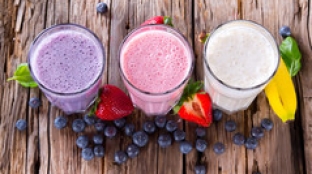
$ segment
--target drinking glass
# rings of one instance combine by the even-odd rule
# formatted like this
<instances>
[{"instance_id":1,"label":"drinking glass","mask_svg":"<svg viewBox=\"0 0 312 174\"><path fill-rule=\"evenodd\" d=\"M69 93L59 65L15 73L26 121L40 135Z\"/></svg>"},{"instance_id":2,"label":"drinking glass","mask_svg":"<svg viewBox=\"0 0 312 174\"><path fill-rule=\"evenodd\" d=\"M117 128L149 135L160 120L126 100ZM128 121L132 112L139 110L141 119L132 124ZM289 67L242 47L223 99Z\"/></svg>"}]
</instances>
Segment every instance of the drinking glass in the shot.
<instances>
[{"instance_id":1,"label":"drinking glass","mask_svg":"<svg viewBox=\"0 0 312 174\"><path fill-rule=\"evenodd\" d=\"M92 105L97 95L102 82L101 78L105 67L105 53L103 45L95 34L90 30L82 26L75 24L58 24L60 25L55 25L41 32L35 39L31 45L27 59L29 69L33 78L36 82L41 90L52 104L56 106L67 114L78 113L82 113L86 111L90 105ZM38 56L42 56L42 52L46 51L46 55L54 49L63 49L62 55L54 50L53 59L58 61L62 66L52 63L46 73L45 77L53 77L57 73L61 72L61 76L66 76L66 79L58 85L63 85L67 84L67 89L62 89L62 92L58 89L59 87L51 85L42 78L43 74L44 73L37 68L43 63L49 61L46 59L38 59ZM84 65L89 66L89 65L96 69L93 78L85 77L89 70ZM56 37L68 37L73 40L66 43L62 43L60 38L59 38L60 42L53 42ZM66 68L73 68L74 63L77 67L74 72L65 71ZM69 90L71 86L77 85L76 91ZM77 39L82 38L81 43L77 43ZM79 74L81 78L74 78ZM75 73L78 69L80 73ZM78 86L81 84L85 84L86 85ZM76 36L72 34L76 32ZM82 61L79 63L74 61ZM96 63L92 63L92 61L96 61Z\"/></svg>"},{"instance_id":2,"label":"drinking glass","mask_svg":"<svg viewBox=\"0 0 312 174\"><path fill-rule=\"evenodd\" d=\"M194 56L191 47L184 36L178 31L166 25L145 25L147 26L142 26L134 30L126 36L121 45L119 51L119 63L120 73L124 83L128 91L134 106L138 108L144 112L147 116L162 115L166 115L176 104L179 100L183 92L183 89L190 79L194 64ZM134 43L133 41L139 37L147 32L157 32L159 31L163 31L171 37L178 40L184 46L180 49L185 49L186 56L188 63L185 68L186 74L180 81L180 83L169 89L165 89L160 92L152 92L148 90L140 88L130 80L126 71L124 67L124 56L127 46ZM151 69L146 69L140 73L138 78L143 79L143 75L147 73ZM149 54L157 54L155 48L151 46L149 50ZM155 88L163 89L165 84L156 84ZM175 45L170 45L162 50L169 49ZM160 68L159 71L166 72L166 68ZM156 67L157 63L150 65ZM148 43L135 43L138 44L150 44ZM159 78L156 74L153 78ZM159 59L165 58L160 56ZM172 72L177 74L180 72ZM139 68L137 71L141 71Z\"/></svg>"},{"instance_id":3,"label":"drinking glass","mask_svg":"<svg viewBox=\"0 0 312 174\"><path fill-rule=\"evenodd\" d=\"M230 114L238 111L247 109L256 96L263 90L266 85L272 78L276 72L279 64L279 51L275 40L268 30L262 26L254 22L245 20L233 20L217 27L204 44L203 55L204 77L205 90L210 94L214 107ZM228 82L235 80L239 81L242 78L246 78L239 84L233 85ZM254 56L258 53L257 50L265 56L261 56L257 59L253 60ZM225 56L228 56L228 61L223 61ZM252 73L259 70L257 75ZM235 33L234 30L242 33ZM239 71L242 75L237 75ZM234 48L229 48L229 45ZM264 54L267 53L268 57Z\"/></svg>"}]
</instances>

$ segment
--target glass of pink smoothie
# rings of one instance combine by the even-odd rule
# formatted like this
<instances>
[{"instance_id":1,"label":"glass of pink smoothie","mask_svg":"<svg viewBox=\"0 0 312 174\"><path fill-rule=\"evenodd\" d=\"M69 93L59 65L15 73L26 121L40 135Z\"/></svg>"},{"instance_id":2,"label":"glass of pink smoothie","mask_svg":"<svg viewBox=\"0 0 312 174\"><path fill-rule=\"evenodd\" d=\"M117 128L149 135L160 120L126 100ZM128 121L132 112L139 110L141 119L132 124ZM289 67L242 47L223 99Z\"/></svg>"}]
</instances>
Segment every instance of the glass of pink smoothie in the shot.
<instances>
[{"instance_id":1,"label":"glass of pink smoothie","mask_svg":"<svg viewBox=\"0 0 312 174\"><path fill-rule=\"evenodd\" d=\"M143 111L147 116L160 115L166 115L179 100L184 88L191 76L194 64L194 55L189 44L180 32L166 25L146 25L138 28L128 34L121 45L119 51L119 60L120 73L134 105Z\"/></svg>"},{"instance_id":2,"label":"glass of pink smoothie","mask_svg":"<svg viewBox=\"0 0 312 174\"><path fill-rule=\"evenodd\" d=\"M79 113L85 112L94 101L97 95L101 82L101 77L103 73L105 65L105 52L102 44L96 35L91 31L85 27L74 24L60 24L47 29L42 32L36 37L31 46L27 58L29 69L33 78L38 84L40 88L52 104L63 110L66 114Z\"/></svg>"}]
</instances>

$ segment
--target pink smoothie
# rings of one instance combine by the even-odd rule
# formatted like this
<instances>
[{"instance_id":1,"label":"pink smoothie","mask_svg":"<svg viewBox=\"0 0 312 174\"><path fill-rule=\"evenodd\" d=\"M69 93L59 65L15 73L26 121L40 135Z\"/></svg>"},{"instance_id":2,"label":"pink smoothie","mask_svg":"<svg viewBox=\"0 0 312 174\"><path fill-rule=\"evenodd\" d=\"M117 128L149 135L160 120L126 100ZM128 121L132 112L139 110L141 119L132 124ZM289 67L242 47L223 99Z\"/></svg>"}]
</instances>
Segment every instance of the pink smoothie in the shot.
<instances>
[{"instance_id":1,"label":"pink smoothie","mask_svg":"<svg viewBox=\"0 0 312 174\"><path fill-rule=\"evenodd\" d=\"M96 96L97 90L101 80L98 80L102 72L104 62L102 49L97 43L84 33L72 30L55 32L47 36L33 48L30 54L30 65L32 74L37 81L41 84L41 88L52 103L66 112L70 113L78 111L85 110L86 108L94 98Z\"/></svg>"},{"instance_id":2,"label":"pink smoothie","mask_svg":"<svg viewBox=\"0 0 312 174\"><path fill-rule=\"evenodd\" d=\"M126 79L127 79L126 84L131 97L134 104L141 109L148 115L158 115L169 111L179 98L184 86L184 82L188 80L188 77L192 68L192 55L187 43L177 36L169 32L162 30L144 30L141 32L137 33L126 41L122 48L120 56L120 62L121 68ZM153 93L150 95L143 94L144 92ZM127 85L127 83L131 83L132 85Z\"/></svg>"}]
</instances>

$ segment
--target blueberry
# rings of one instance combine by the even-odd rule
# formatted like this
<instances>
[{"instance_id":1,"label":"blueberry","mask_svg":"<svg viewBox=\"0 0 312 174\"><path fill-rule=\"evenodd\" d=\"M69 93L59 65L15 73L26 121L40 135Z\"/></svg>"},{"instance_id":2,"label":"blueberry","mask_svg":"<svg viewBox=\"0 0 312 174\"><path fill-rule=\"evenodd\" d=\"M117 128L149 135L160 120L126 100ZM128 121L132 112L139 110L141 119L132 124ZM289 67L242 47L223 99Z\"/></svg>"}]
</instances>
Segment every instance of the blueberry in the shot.
<instances>
[{"instance_id":1,"label":"blueberry","mask_svg":"<svg viewBox=\"0 0 312 174\"><path fill-rule=\"evenodd\" d=\"M94 157L93 149L91 148L85 148L83 149L82 150L82 158L87 161L89 161L93 159Z\"/></svg>"},{"instance_id":2,"label":"blueberry","mask_svg":"<svg viewBox=\"0 0 312 174\"><path fill-rule=\"evenodd\" d=\"M151 134L155 132L156 131L156 127L154 123L155 122L150 121L146 121L143 125L143 128L146 133Z\"/></svg>"},{"instance_id":3,"label":"blueberry","mask_svg":"<svg viewBox=\"0 0 312 174\"><path fill-rule=\"evenodd\" d=\"M26 130L27 124L26 120L24 119L20 119L16 122L15 126L18 130L22 131Z\"/></svg>"},{"instance_id":4,"label":"blueberry","mask_svg":"<svg viewBox=\"0 0 312 174\"><path fill-rule=\"evenodd\" d=\"M125 162L128 158L127 154L123 151L117 151L114 156L114 159L116 163L121 164Z\"/></svg>"},{"instance_id":5,"label":"blueberry","mask_svg":"<svg viewBox=\"0 0 312 174\"><path fill-rule=\"evenodd\" d=\"M93 137L93 140L94 144L103 144L103 140L104 142L103 136L99 134L95 134Z\"/></svg>"},{"instance_id":6,"label":"blueberry","mask_svg":"<svg viewBox=\"0 0 312 174\"><path fill-rule=\"evenodd\" d=\"M134 133L132 137L133 141L133 143L140 147L143 147L147 144L149 139L147 134L143 131L138 131Z\"/></svg>"},{"instance_id":7,"label":"blueberry","mask_svg":"<svg viewBox=\"0 0 312 174\"><path fill-rule=\"evenodd\" d=\"M264 132L262 128L260 127L253 127L251 131L251 135L254 137L258 139L262 138L264 136Z\"/></svg>"},{"instance_id":8,"label":"blueberry","mask_svg":"<svg viewBox=\"0 0 312 174\"><path fill-rule=\"evenodd\" d=\"M231 132L235 131L236 127L236 123L234 121L230 120L225 122L225 127L226 131Z\"/></svg>"},{"instance_id":9,"label":"blueberry","mask_svg":"<svg viewBox=\"0 0 312 174\"><path fill-rule=\"evenodd\" d=\"M222 111L218 109L214 109L213 112L213 121L216 121L217 122L221 120L223 115Z\"/></svg>"},{"instance_id":10,"label":"blueberry","mask_svg":"<svg viewBox=\"0 0 312 174\"><path fill-rule=\"evenodd\" d=\"M95 119L95 123L104 123L105 124L107 122L97 117Z\"/></svg>"},{"instance_id":11,"label":"blueberry","mask_svg":"<svg viewBox=\"0 0 312 174\"><path fill-rule=\"evenodd\" d=\"M169 132L174 132L178 127L178 125L176 121L170 120L166 123L166 130Z\"/></svg>"},{"instance_id":12,"label":"blueberry","mask_svg":"<svg viewBox=\"0 0 312 174\"><path fill-rule=\"evenodd\" d=\"M204 137L206 134L206 129L202 127L197 127L195 131L196 131L196 135L199 137Z\"/></svg>"},{"instance_id":13,"label":"blueberry","mask_svg":"<svg viewBox=\"0 0 312 174\"><path fill-rule=\"evenodd\" d=\"M202 152L204 152L207 147L207 142L205 140L201 139L197 139L196 142L196 147L197 151Z\"/></svg>"},{"instance_id":14,"label":"blueberry","mask_svg":"<svg viewBox=\"0 0 312 174\"><path fill-rule=\"evenodd\" d=\"M95 145L93 149L94 155L97 157L104 157L105 151L103 146L101 145Z\"/></svg>"},{"instance_id":15,"label":"blueberry","mask_svg":"<svg viewBox=\"0 0 312 174\"><path fill-rule=\"evenodd\" d=\"M127 136L132 136L135 129L135 125L131 123L127 123L124 128L124 131Z\"/></svg>"},{"instance_id":16,"label":"blueberry","mask_svg":"<svg viewBox=\"0 0 312 174\"><path fill-rule=\"evenodd\" d=\"M41 104L41 102L39 98L35 97L32 98L31 97L28 103L29 106L34 109L39 107Z\"/></svg>"},{"instance_id":17,"label":"blueberry","mask_svg":"<svg viewBox=\"0 0 312 174\"><path fill-rule=\"evenodd\" d=\"M81 135L77 138L76 143L76 144L79 148L83 148L82 149L87 147L89 143L88 137L85 135Z\"/></svg>"},{"instance_id":18,"label":"blueberry","mask_svg":"<svg viewBox=\"0 0 312 174\"><path fill-rule=\"evenodd\" d=\"M192 149L192 144L188 141L182 141L181 143L180 141L180 146L179 147L180 151L184 154L188 154Z\"/></svg>"},{"instance_id":19,"label":"blueberry","mask_svg":"<svg viewBox=\"0 0 312 174\"><path fill-rule=\"evenodd\" d=\"M285 38L291 35L291 31L289 27L287 26L282 26L279 31L279 34L284 38Z\"/></svg>"},{"instance_id":20,"label":"blueberry","mask_svg":"<svg viewBox=\"0 0 312 174\"><path fill-rule=\"evenodd\" d=\"M273 123L270 119L266 118L264 118L261 122L262 129L263 127L264 129L269 131L270 130L273 128Z\"/></svg>"},{"instance_id":21,"label":"blueberry","mask_svg":"<svg viewBox=\"0 0 312 174\"><path fill-rule=\"evenodd\" d=\"M243 145L245 142L245 138L243 134L238 132L239 133L237 133L233 136L233 140L234 144L239 145Z\"/></svg>"},{"instance_id":22,"label":"blueberry","mask_svg":"<svg viewBox=\"0 0 312 174\"><path fill-rule=\"evenodd\" d=\"M72 124L72 127L73 131L78 133L84 131L86 125L84 121L81 119L75 119Z\"/></svg>"},{"instance_id":23,"label":"blueberry","mask_svg":"<svg viewBox=\"0 0 312 174\"><path fill-rule=\"evenodd\" d=\"M139 152L140 151L138 146L134 144L130 144L127 148L126 151L129 158L133 158L137 156L138 156Z\"/></svg>"},{"instance_id":24,"label":"blueberry","mask_svg":"<svg viewBox=\"0 0 312 174\"><path fill-rule=\"evenodd\" d=\"M177 141L181 141L185 139L186 134L183 130L177 129L178 130L174 131L173 135L176 142Z\"/></svg>"},{"instance_id":25,"label":"blueberry","mask_svg":"<svg viewBox=\"0 0 312 174\"><path fill-rule=\"evenodd\" d=\"M86 116L85 114L83 118L87 125L94 125L96 121L95 116L94 115L90 115L86 114Z\"/></svg>"},{"instance_id":26,"label":"blueberry","mask_svg":"<svg viewBox=\"0 0 312 174\"><path fill-rule=\"evenodd\" d=\"M126 123L126 119L125 118L121 118L113 121L115 125L117 128L121 128L124 127L125 123Z\"/></svg>"},{"instance_id":27,"label":"blueberry","mask_svg":"<svg viewBox=\"0 0 312 174\"><path fill-rule=\"evenodd\" d=\"M57 129L61 129L65 127L66 127L68 121L66 117L62 116L57 116L59 117L56 117L54 121L54 125Z\"/></svg>"},{"instance_id":28,"label":"blueberry","mask_svg":"<svg viewBox=\"0 0 312 174\"><path fill-rule=\"evenodd\" d=\"M95 130L99 132L103 132L105 128L105 123L103 122L98 122L94 124L94 126Z\"/></svg>"},{"instance_id":29,"label":"blueberry","mask_svg":"<svg viewBox=\"0 0 312 174\"><path fill-rule=\"evenodd\" d=\"M222 154L225 150L225 145L222 143L218 142L214 144L213 149L216 154Z\"/></svg>"},{"instance_id":30,"label":"blueberry","mask_svg":"<svg viewBox=\"0 0 312 174\"><path fill-rule=\"evenodd\" d=\"M160 128L164 128L166 124L166 116L159 116L155 117L155 122L156 126Z\"/></svg>"},{"instance_id":31,"label":"blueberry","mask_svg":"<svg viewBox=\"0 0 312 174\"><path fill-rule=\"evenodd\" d=\"M160 147L165 148L170 146L172 142L172 138L171 138L170 134L166 133L164 134L159 135L158 139L158 143Z\"/></svg>"},{"instance_id":32,"label":"blueberry","mask_svg":"<svg viewBox=\"0 0 312 174\"><path fill-rule=\"evenodd\" d=\"M106 3L102 2L100 2L96 5L96 9L98 13L106 13L108 11L108 7Z\"/></svg>"},{"instance_id":33,"label":"blueberry","mask_svg":"<svg viewBox=\"0 0 312 174\"><path fill-rule=\"evenodd\" d=\"M258 146L258 142L256 138L254 137L250 137L246 139L245 143L245 147L248 149L254 149Z\"/></svg>"},{"instance_id":34,"label":"blueberry","mask_svg":"<svg viewBox=\"0 0 312 174\"><path fill-rule=\"evenodd\" d=\"M196 165L195 168L195 174L206 174L206 169L204 165Z\"/></svg>"},{"instance_id":35,"label":"blueberry","mask_svg":"<svg viewBox=\"0 0 312 174\"><path fill-rule=\"evenodd\" d=\"M109 138L112 138L116 136L117 132L117 131L116 127L112 126L107 126L104 131L105 136Z\"/></svg>"}]
</instances>

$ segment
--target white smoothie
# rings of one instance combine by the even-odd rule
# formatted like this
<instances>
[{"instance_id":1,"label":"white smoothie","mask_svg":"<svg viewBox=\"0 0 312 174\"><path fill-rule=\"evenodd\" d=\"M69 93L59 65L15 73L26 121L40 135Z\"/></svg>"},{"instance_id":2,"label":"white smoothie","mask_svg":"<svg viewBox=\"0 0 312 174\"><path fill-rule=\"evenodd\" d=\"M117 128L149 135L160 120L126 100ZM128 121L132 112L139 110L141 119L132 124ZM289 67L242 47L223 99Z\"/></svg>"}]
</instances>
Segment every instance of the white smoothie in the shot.
<instances>
[{"instance_id":1,"label":"white smoothie","mask_svg":"<svg viewBox=\"0 0 312 174\"><path fill-rule=\"evenodd\" d=\"M226 24L217 29L210 37L205 46L205 80L205 88L211 96L214 104L224 110L230 113L247 108L256 96L264 87L266 83L272 76L277 68L279 55L276 44L272 36L262 27L256 24L246 21L235 21Z\"/></svg>"}]
</instances>

